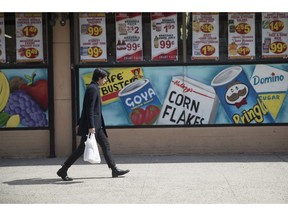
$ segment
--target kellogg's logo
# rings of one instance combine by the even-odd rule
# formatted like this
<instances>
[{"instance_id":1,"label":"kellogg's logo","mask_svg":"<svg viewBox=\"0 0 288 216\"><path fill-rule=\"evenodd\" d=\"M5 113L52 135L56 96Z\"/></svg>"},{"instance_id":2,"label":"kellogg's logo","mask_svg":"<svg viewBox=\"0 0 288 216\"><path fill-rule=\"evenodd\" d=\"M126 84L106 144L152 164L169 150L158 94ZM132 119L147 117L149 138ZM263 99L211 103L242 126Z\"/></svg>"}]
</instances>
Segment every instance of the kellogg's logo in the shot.
<instances>
[{"instance_id":1,"label":"kellogg's logo","mask_svg":"<svg viewBox=\"0 0 288 216\"><path fill-rule=\"evenodd\" d=\"M174 80L176 81L172 81L175 85L181 88L182 88L184 93L189 92L193 92L193 89L188 87L189 86L185 85L185 83L179 81L181 80Z\"/></svg>"}]
</instances>

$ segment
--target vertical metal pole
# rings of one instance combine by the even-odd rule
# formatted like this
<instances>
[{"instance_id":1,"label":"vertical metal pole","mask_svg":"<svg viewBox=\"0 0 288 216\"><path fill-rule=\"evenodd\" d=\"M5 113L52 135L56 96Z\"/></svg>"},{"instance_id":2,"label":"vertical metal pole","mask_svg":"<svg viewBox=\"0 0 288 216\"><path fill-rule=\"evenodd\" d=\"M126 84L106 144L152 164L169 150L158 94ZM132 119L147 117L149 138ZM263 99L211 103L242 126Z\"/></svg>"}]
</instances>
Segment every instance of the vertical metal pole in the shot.
<instances>
[{"instance_id":1,"label":"vertical metal pole","mask_svg":"<svg viewBox=\"0 0 288 216\"><path fill-rule=\"evenodd\" d=\"M73 13L71 13L69 14L70 24L70 51L71 71L71 91L72 119L72 125L71 129L72 135L72 152L76 150L77 146L77 135L75 129L77 122L76 118L77 118L76 112L77 112L77 96L76 89L77 91L76 78L76 72L77 70L75 68L75 51L79 49L75 49L75 45L76 41L75 38L76 38L74 34L75 34L76 27L74 16L77 14Z\"/></svg>"},{"instance_id":2,"label":"vertical metal pole","mask_svg":"<svg viewBox=\"0 0 288 216\"><path fill-rule=\"evenodd\" d=\"M47 13L46 16L47 36L48 41L47 45L48 53L48 81L49 85L48 85L49 105L49 131L50 149L50 153L49 157L52 158L56 157L55 150L55 124L54 119L55 115L54 106L54 84L53 80L54 74L53 66L54 68L53 57L53 27L50 23L49 21L50 21L52 17L52 13Z\"/></svg>"},{"instance_id":3,"label":"vertical metal pole","mask_svg":"<svg viewBox=\"0 0 288 216\"><path fill-rule=\"evenodd\" d=\"M183 63L186 63L187 61L187 45L186 38L187 40L186 35L186 13L184 13L186 12L182 13L182 31L183 37L182 35L183 43Z\"/></svg>"}]
</instances>

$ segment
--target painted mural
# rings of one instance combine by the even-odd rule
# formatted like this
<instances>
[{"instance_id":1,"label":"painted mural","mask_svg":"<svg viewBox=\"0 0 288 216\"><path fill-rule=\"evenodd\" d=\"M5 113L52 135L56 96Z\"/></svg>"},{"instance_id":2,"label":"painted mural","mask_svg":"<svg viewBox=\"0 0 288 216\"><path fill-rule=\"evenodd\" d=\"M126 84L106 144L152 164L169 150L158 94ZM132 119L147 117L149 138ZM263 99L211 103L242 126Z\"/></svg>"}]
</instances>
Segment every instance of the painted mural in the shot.
<instances>
[{"instance_id":1,"label":"painted mural","mask_svg":"<svg viewBox=\"0 0 288 216\"><path fill-rule=\"evenodd\" d=\"M2 69L0 72L0 128L23 128L48 127L48 92L47 69L34 69Z\"/></svg>"},{"instance_id":2,"label":"painted mural","mask_svg":"<svg viewBox=\"0 0 288 216\"><path fill-rule=\"evenodd\" d=\"M145 67L117 68L104 68L110 72L108 82L101 89L104 116L106 124L110 126L158 125L193 125L216 124L265 124L288 123L288 100L287 96L288 84L288 64L274 64L272 65L247 65L189 66ZM79 104L80 110L82 110L82 104L85 88L90 82L92 76L93 68L85 68L79 70L79 93L80 97Z\"/></svg>"}]
</instances>

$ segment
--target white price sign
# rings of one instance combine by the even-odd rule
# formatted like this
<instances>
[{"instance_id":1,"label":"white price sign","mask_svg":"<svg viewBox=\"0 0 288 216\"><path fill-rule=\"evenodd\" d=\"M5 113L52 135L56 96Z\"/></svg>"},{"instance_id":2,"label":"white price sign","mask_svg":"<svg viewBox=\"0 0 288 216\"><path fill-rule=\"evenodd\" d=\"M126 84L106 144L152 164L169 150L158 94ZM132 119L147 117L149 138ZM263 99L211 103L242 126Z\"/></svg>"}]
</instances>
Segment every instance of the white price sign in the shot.
<instances>
[{"instance_id":1,"label":"white price sign","mask_svg":"<svg viewBox=\"0 0 288 216\"><path fill-rule=\"evenodd\" d=\"M151 13L151 36L152 42L151 40L152 60L155 61L177 61L178 59L178 50L177 17L177 13Z\"/></svg>"}]
</instances>

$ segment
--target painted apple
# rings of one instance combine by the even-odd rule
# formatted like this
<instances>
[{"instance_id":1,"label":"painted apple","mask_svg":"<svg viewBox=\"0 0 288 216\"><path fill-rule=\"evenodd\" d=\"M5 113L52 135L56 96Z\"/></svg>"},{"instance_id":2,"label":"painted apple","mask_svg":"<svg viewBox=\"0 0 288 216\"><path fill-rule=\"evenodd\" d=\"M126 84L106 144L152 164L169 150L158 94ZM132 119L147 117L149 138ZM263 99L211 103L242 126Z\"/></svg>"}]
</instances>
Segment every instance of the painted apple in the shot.
<instances>
[{"instance_id":1,"label":"painted apple","mask_svg":"<svg viewBox=\"0 0 288 216\"><path fill-rule=\"evenodd\" d=\"M24 91L32 97L39 105L44 111L47 110L48 106L48 84L47 80L42 79L35 82L34 81L36 74L33 74L30 82L28 83L22 84L20 87L20 89Z\"/></svg>"}]
</instances>

